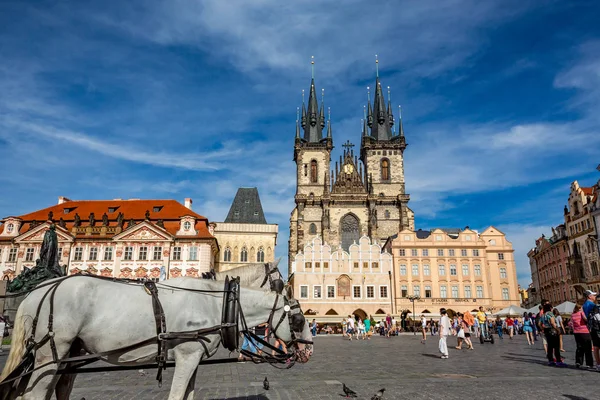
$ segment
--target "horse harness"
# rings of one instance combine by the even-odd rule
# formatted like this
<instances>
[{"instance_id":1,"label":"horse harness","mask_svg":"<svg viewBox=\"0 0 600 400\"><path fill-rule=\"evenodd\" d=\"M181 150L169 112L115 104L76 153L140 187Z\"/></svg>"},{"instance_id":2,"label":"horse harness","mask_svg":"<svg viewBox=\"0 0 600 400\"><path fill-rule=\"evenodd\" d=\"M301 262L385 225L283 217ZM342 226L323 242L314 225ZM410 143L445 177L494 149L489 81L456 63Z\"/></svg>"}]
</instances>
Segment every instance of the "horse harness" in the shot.
<instances>
[{"instance_id":1,"label":"horse harness","mask_svg":"<svg viewBox=\"0 0 600 400\"><path fill-rule=\"evenodd\" d=\"M239 348L239 331L238 319L242 326L241 333L249 340L253 340L277 352L276 356L256 354L242 349L241 353L246 355L256 362L283 363L292 358L293 354L285 353L250 331L246 323L240 303L240 277L231 279L226 277L224 290L220 291L189 289L160 284L166 288L202 293L223 293L223 307L221 324L213 327L181 332L167 332L165 314L159 298L157 284L151 281L142 282L144 289L151 296L157 336L122 348L99 353L69 357L59 360L54 339L54 297L57 289L65 280L77 276L84 276L123 283L139 283L139 281L118 279L84 274L79 273L45 285L41 285L36 288L50 286L39 303L32 325L31 334L27 340L25 353L19 366L0 383L3 391L5 384L12 383L21 378L16 389L19 394L24 390L31 374L37 370L51 364L70 365L72 370L94 362L113 354L128 352L156 342L157 348L156 362L158 370L156 379L161 387L162 383L162 372L167 367L167 342L171 340L198 341L203 347L206 355L209 353L206 343L210 343L209 335L218 333L223 346L231 352ZM296 337L295 331L301 332L305 321L298 302L294 299L290 300L278 293L268 319L269 330L276 337L276 331L287 316L290 324L290 330L292 338L291 345L298 343L313 344ZM42 306L47 296L49 297L48 333L38 342L34 339ZM35 352L49 342L53 361L34 368ZM279 301L279 296L284 299L284 311L274 328L273 320ZM293 364L289 363L287 369Z\"/></svg>"},{"instance_id":2,"label":"horse harness","mask_svg":"<svg viewBox=\"0 0 600 400\"><path fill-rule=\"evenodd\" d=\"M270 269L269 267L269 263L264 263L265 271L265 276L260 286L262 289L268 281L271 291L281 294L283 290L284 286L284 282L281 278L281 275L277 266ZM273 280L273 274L278 273L278 278Z\"/></svg>"}]
</instances>

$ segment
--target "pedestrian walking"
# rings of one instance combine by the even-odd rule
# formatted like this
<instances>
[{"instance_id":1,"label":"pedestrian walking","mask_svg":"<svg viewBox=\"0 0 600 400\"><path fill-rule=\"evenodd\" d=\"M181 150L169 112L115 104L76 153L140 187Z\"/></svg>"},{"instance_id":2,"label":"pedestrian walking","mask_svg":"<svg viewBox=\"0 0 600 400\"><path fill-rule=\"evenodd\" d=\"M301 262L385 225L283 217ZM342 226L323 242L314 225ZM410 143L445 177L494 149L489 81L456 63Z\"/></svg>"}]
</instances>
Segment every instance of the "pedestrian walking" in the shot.
<instances>
[{"instance_id":1,"label":"pedestrian walking","mask_svg":"<svg viewBox=\"0 0 600 400\"><path fill-rule=\"evenodd\" d=\"M525 312L523 315L523 331L526 336L527 342L528 340L528 345L532 345L534 344L533 333L533 327L534 323L532 318L532 314L530 313Z\"/></svg>"},{"instance_id":2,"label":"pedestrian walking","mask_svg":"<svg viewBox=\"0 0 600 400\"><path fill-rule=\"evenodd\" d=\"M421 341L424 345L426 341L427 323L426 319L424 315L421 315L421 321L422 335L422 339Z\"/></svg>"},{"instance_id":3,"label":"pedestrian walking","mask_svg":"<svg viewBox=\"0 0 600 400\"><path fill-rule=\"evenodd\" d=\"M571 322L577 347L576 350L576 367L579 368L584 365L584 357L585 359L585 365L589 368L593 368L592 341L587 325L587 319L580 304L576 304L571 317Z\"/></svg>"},{"instance_id":4,"label":"pedestrian walking","mask_svg":"<svg viewBox=\"0 0 600 400\"><path fill-rule=\"evenodd\" d=\"M448 316L447 317L447 312L445 308L441 308L440 313L441 317L439 325L440 330L439 349L442 359L448 359L447 336L450 335L451 327L451 322Z\"/></svg>"},{"instance_id":5,"label":"pedestrian walking","mask_svg":"<svg viewBox=\"0 0 600 400\"><path fill-rule=\"evenodd\" d=\"M541 319L541 324L544 330L547 342L547 351L548 365L553 366L566 367L567 365L562 362L560 351L559 329L554 316L552 312L553 308L551 304L547 304L543 306L544 314Z\"/></svg>"}]
</instances>

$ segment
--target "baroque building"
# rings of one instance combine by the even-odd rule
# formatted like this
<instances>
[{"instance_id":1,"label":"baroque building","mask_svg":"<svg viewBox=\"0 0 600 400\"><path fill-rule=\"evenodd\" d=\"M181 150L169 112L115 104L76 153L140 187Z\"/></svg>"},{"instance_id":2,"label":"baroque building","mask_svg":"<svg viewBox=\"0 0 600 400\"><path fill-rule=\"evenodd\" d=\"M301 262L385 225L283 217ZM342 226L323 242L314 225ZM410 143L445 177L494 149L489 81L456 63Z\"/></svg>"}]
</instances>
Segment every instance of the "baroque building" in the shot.
<instances>
[{"instance_id":1,"label":"baroque building","mask_svg":"<svg viewBox=\"0 0 600 400\"><path fill-rule=\"evenodd\" d=\"M66 265L69 274L83 271L104 276L124 278L153 279L186 276L198 277L202 272L207 272L215 267L215 258L218 252L217 242L213 234L214 226L207 218L192 211L192 199L187 198L184 205L174 200L141 200L137 199L93 200L74 201L61 196L56 205L24 215L7 217L1 220L0 231L0 269L3 279L11 279L20 273L25 267L30 268L35 266L45 231L54 223L59 243L60 265Z\"/></svg>"},{"instance_id":2,"label":"baroque building","mask_svg":"<svg viewBox=\"0 0 600 400\"><path fill-rule=\"evenodd\" d=\"M521 304L518 286L513 247L502 232L495 227L491 226L481 233L468 229L434 229L430 231L418 230L404 230L390 237L384 246L384 250L393 255L394 261L393 281L397 312L413 309L409 295L420 297L415 304L415 313L437 313L440 307L462 312L475 309L481 306L492 313L512 304Z\"/></svg>"},{"instance_id":3,"label":"baroque building","mask_svg":"<svg viewBox=\"0 0 600 400\"><path fill-rule=\"evenodd\" d=\"M268 224L265 217L257 188L239 188L224 222L217 222L214 231L214 236L218 239L220 252L217 257L217 270L224 271L249 263L264 262L270 262L274 261L278 230L278 224Z\"/></svg>"},{"instance_id":4,"label":"baroque building","mask_svg":"<svg viewBox=\"0 0 600 400\"><path fill-rule=\"evenodd\" d=\"M582 187L575 180L571 185L568 203L564 208L564 217L568 238L569 252L569 262L572 284L579 293L585 289L600 290L600 284L599 251L597 237L598 233L593 215L593 206L597 200L598 194L594 187Z\"/></svg>"},{"instance_id":5,"label":"baroque building","mask_svg":"<svg viewBox=\"0 0 600 400\"><path fill-rule=\"evenodd\" d=\"M553 304L557 305L567 301L576 302L577 298L576 293L572 288L571 273L571 269L569 265L569 251L568 238L565 225L562 224L552 229L553 236L548 239L543 234L536 242L536 247L528 253L531 266L535 265L536 278L534 282L539 290L535 290L539 295L539 301L534 304L539 304L542 299L547 299Z\"/></svg>"},{"instance_id":6,"label":"baroque building","mask_svg":"<svg viewBox=\"0 0 600 400\"><path fill-rule=\"evenodd\" d=\"M301 113L296 122L296 132L293 158L296 164L297 185L294 208L290 217L289 266L290 272L295 255L315 238L319 237L336 251L339 247L346 252L363 236L371 237L373 242L382 244L388 237L404 229L414 229L414 212L407 206L410 198L405 189L403 155L407 145L400 116L397 134L390 98L386 103L381 83L377 73L372 104L370 97L364 118L360 149L356 155L350 142L344 144L343 154L332 169L331 160L333 141L331 119L326 120L323 94L319 105L314 77L311 81L307 105L303 101Z\"/></svg>"}]
</instances>

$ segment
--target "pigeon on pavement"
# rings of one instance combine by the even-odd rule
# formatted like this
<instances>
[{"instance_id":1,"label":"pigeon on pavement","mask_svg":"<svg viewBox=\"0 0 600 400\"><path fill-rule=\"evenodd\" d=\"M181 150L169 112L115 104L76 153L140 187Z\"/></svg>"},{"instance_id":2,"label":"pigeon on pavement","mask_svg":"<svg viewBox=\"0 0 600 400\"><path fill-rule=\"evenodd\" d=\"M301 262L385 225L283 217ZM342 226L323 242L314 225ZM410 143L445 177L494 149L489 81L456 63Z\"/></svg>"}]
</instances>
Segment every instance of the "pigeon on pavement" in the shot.
<instances>
[{"instance_id":1,"label":"pigeon on pavement","mask_svg":"<svg viewBox=\"0 0 600 400\"><path fill-rule=\"evenodd\" d=\"M382 400L384 393L386 389L385 388L381 388L376 394L375 393L371 399L372 400Z\"/></svg>"},{"instance_id":2,"label":"pigeon on pavement","mask_svg":"<svg viewBox=\"0 0 600 400\"><path fill-rule=\"evenodd\" d=\"M349 388L343 383L343 390L346 397L357 397L356 392L355 392Z\"/></svg>"},{"instance_id":3,"label":"pigeon on pavement","mask_svg":"<svg viewBox=\"0 0 600 400\"><path fill-rule=\"evenodd\" d=\"M269 382L268 380L266 376L263 382L263 387L265 390L269 390L270 384L269 386Z\"/></svg>"}]
</instances>

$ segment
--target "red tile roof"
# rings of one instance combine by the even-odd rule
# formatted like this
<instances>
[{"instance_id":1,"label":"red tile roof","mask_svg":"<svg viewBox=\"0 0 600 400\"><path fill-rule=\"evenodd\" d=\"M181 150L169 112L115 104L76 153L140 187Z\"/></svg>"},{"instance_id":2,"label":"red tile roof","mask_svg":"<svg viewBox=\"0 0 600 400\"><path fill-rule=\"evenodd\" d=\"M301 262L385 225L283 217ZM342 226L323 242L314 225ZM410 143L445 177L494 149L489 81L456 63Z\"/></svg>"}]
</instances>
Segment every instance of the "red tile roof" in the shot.
<instances>
[{"instance_id":1,"label":"red tile roof","mask_svg":"<svg viewBox=\"0 0 600 400\"><path fill-rule=\"evenodd\" d=\"M586 196L588 196L593 195L594 191L594 187L581 187L581 189Z\"/></svg>"},{"instance_id":2,"label":"red tile roof","mask_svg":"<svg viewBox=\"0 0 600 400\"><path fill-rule=\"evenodd\" d=\"M117 215L123 212L124 230L132 219L137 223L145 220L146 211L149 211L149 222L156 224L159 220L163 221L164 229L175 236L180 227L180 216L193 216L196 220L195 229L199 233L195 236L184 236L188 238L201 238L214 239L208 229L208 218L194 212L175 200L91 200L69 201L17 217L22 221L19 235L31 229L31 222L43 223L48 219L49 213L53 212L53 221L58 222L61 218L65 221L66 229L70 231L74 227L75 214L79 215L81 222L81 227L89 226L89 216L93 211L96 227L102 226L102 216L106 212L109 222L108 227L117 227ZM0 232L2 232L5 225L1 225ZM86 235L78 234L78 238Z\"/></svg>"}]
</instances>

